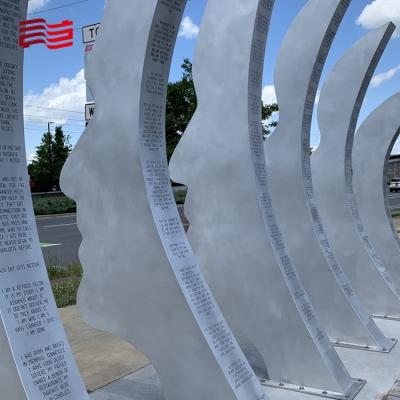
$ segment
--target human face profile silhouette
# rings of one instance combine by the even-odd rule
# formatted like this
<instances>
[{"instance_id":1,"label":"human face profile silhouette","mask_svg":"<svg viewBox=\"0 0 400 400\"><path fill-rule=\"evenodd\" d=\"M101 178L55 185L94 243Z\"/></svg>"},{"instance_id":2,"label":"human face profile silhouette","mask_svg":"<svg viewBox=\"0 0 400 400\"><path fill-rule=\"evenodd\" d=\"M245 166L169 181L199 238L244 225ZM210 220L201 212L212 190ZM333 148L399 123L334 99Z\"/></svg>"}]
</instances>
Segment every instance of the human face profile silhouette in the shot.
<instances>
[{"instance_id":1,"label":"human face profile silhouette","mask_svg":"<svg viewBox=\"0 0 400 400\"><path fill-rule=\"evenodd\" d=\"M79 253L84 273L78 296L78 306L83 317L93 327L110 332L125 339L143 351L150 359L160 378L166 399L177 400L213 398L234 400L234 395L193 316L168 261L154 223L146 193L139 149L139 113L140 95L146 51L155 10L160 2L156 0L133 0L123 9L118 0L108 0L102 29L88 64L87 77L96 102L95 115L64 166L61 177L61 186L65 193L76 201L78 226L83 238Z\"/></svg>"}]
</instances>

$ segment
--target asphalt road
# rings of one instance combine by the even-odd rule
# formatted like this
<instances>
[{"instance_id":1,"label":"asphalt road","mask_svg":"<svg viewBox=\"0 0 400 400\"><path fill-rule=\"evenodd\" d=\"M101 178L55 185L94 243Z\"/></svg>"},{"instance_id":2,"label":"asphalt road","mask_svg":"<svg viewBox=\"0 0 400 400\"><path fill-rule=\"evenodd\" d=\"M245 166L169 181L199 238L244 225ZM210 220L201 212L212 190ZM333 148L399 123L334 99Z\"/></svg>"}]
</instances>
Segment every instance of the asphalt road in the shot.
<instances>
[{"instance_id":1,"label":"asphalt road","mask_svg":"<svg viewBox=\"0 0 400 400\"><path fill-rule=\"evenodd\" d=\"M399 211L400 211L400 193L391 193L389 196L389 204L392 212Z\"/></svg>"},{"instance_id":2,"label":"asphalt road","mask_svg":"<svg viewBox=\"0 0 400 400\"><path fill-rule=\"evenodd\" d=\"M81 236L76 223L76 215L74 214L69 215L42 217L38 217L36 220L42 249L45 259L47 265L67 266L77 261L78 261L78 251L81 241Z\"/></svg>"}]
</instances>

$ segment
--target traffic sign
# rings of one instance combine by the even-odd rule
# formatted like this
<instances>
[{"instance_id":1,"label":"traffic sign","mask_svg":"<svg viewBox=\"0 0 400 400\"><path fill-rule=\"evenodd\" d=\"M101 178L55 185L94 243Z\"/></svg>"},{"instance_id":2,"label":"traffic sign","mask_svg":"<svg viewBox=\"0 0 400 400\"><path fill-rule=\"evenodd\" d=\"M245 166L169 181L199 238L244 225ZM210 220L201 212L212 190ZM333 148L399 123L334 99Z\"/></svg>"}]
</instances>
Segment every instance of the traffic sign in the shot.
<instances>
[{"instance_id":1,"label":"traffic sign","mask_svg":"<svg viewBox=\"0 0 400 400\"><path fill-rule=\"evenodd\" d=\"M95 103L89 103L85 105L85 119L86 121L90 121L92 118L94 114L95 110Z\"/></svg>"},{"instance_id":2,"label":"traffic sign","mask_svg":"<svg viewBox=\"0 0 400 400\"><path fill-rule=\"evenodd\" d=\"M94 24L82 27L82 36L83 42L84 44L94 42L99 32L99 30L101 23L96 23L98 24Z\"/></svg>"}]
</instances>

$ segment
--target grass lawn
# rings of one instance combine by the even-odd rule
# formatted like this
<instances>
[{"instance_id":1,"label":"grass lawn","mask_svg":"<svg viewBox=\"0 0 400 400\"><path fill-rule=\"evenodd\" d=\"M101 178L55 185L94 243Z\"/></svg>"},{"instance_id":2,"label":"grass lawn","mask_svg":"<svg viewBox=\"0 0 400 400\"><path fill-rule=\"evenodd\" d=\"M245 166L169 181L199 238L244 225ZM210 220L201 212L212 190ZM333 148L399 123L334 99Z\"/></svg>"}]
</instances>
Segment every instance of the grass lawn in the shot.
<instances>
[{"instance_id":1,"label":"grass lawn","mask_svg":"<svg viewBox=\"0 0 400 400\"><path fill-rule=\"evenodd\" d=\"M48 273L50 280L54 296L58 307L65 307L76 304L76 299L77 293L82 277L82 268L79 263L75 263L68 267L64 268L51 266L47 268Z\"/></svg>"},{"instance_id":2,"label":"grass lawn","mask_svg":"<svg viewBox=\"0 0 400 400\"><path fill-rule=\"evenodd\" d=\"M186 198L187 192L186 190L184 190L175 192L174 193L176 204L184 204Z\"/></svg>"}]
</instances>

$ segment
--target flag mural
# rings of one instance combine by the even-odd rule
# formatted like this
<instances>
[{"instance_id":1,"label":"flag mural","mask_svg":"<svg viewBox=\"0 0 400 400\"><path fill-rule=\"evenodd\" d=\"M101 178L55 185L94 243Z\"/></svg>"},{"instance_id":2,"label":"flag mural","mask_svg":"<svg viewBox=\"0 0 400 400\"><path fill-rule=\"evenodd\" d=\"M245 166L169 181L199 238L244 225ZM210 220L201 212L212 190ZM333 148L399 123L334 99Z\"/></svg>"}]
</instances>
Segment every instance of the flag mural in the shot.
<instances>
[{"instance_id":1,"label":"flag mural","mask_svg":"<svg viewBox=\"0 0 400 400\"><path fill-rule=\"evenodd\" d=\"M47 24L46 20L41 18L23 21L20 22L20 30L19 45L24 48L28 48L33 45L38 44L44 44L49 50L56 50L73 46L73 21L67 20L57 24Z\"/></svg>"}]
</instances>

